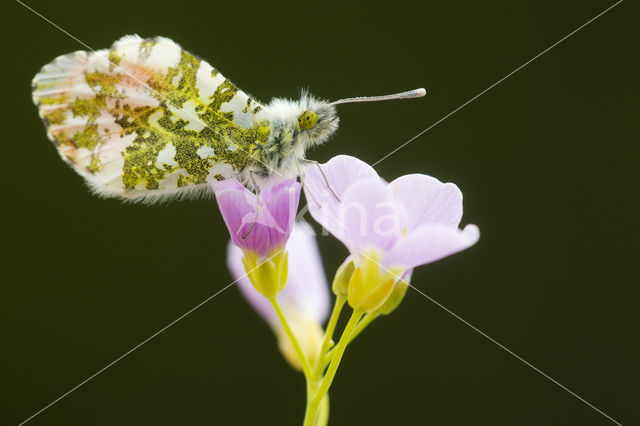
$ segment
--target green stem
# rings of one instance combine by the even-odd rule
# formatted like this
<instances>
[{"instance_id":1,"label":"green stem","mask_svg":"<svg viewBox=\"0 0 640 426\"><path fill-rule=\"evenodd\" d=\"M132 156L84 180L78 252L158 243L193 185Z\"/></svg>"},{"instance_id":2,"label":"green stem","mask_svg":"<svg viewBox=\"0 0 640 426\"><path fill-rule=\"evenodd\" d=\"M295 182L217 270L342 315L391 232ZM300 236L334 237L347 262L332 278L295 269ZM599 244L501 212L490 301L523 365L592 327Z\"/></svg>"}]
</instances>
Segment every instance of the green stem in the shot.
<instances>
[{"instance_id":1,"label":"green stem","mask_svg":"<svg viewBox=\"0 0 640 426\"><path fill-rule=\"evenodd\" d=\"M350 344L370 323L381 315L378 310L365 315L363 319L358 323L351 336L348 343ZM318 366L320 365L326 366L330 362L332 358L334 353L334 348L324 355L324 361L321 365L318 361Z\"/></svg>"},{"instance_id":2,"label":"green stem","mask_svg":"<svg viewBox=\"0 0 640 426\"><path fill-rule=\"evenodd\" d=\"M311 372L310 364L299 343L291 329L285 316L281 309L277 300L275 296L269 299L269 300L273 306L282 325L286 333L292 344L297 355L301 362L304 374L307 379L310 378Z\"/></svg>"},{"instance_id":3,"label":"green stem","mask_svg":"<svg viewBox=\"0 0 640 426\"><path fill-rule=\"evenodd\" d=\"M320 404L318 413L317 418L316 426L327 426L329 419L329 395L327 392L323 398Z\"/></svg>"},{"instance_id":4,"label":"green stem","mask_svg":"<svg viewBox=\"0 0 640 426\"><path fill-rule=\"evenodd\" d=\"M355 310L352 314L347 324L335 349L331 362L323 379L313 397L307 405L307 413L305 416L304 426L313 426L316 418L316 414L319 405L329 389L331 385L336 373L347 345L352 334L363 314L362 310Z\"/></svg>"},{"instance_id":5,"label":"green stem","mask_svg":"<svg viewBox=\"0 0 640 426\"><path fill-rule=\"evenodd\" d=\"M307 402L303 424L305 426L316 426L316 418L318 414L314 409L313 413L310 409L310 405L313 398L319 385L319 381L314 381L307 377Z\"/></svg>"},{"instance_id":6,"label":"green stem","mask_svg":"<svg viewBox=\"0 0 640 426\"><path fill-rule=\"evenodd\" d=\"M347 300L345 296L338 295L330 317L318 357L316 366L312 376L313 380L318 381L326 365L323 361L332 341L334 331L342 309Z\"/></svg>"}]
</instances>

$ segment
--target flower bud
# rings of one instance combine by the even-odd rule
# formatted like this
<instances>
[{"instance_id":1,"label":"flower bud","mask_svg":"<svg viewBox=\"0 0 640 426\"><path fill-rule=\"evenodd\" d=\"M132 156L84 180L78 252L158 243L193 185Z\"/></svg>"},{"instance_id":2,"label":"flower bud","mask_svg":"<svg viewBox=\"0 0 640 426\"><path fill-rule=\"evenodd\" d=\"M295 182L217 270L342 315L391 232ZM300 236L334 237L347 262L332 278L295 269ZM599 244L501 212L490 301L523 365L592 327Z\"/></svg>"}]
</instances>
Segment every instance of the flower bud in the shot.
<instances>
[{"instance_id":1,"label":"flower bud","mask_svg":"<svg viewBox=\"0 0 640 426\"><path fill-rule=\"evenodd\" d=\"M332 285L332 289L334 293L338 296L342 296L346 297L348 293L348 286L355 269L354 263L351 257L348 257L338 269L335 275Z\"/></svg>"},{"instance_id":2,"label":"flower bud","mask_svg":"<svg viewBox=\"0 0 640 426\"><path fill-rule=\"evenodd\" d=\"M242 260L247 275L256 290L268 299L275 297L284 287L287 281L288 269L288 252L282 249L277 249L269 257L265 258L251 251L245 251Z\"/></svg>"},{"instance_id":3,"label":"flower bud","mask_svg":"<svg viewBox=\"0 0 640 426\"><path fill-rule=\"evenodd\" d=\"M303 352L311 365L315 365L323 341L324 335L321 325L315 321L311 320L306 320L301 316L289 313L288 318L289 324ZM276 329L276 333L278 340L278 346L285 360L294 368L298 370L302 370L302 363L298 356L292 343L288 336L282 327Z\"/></svg>"}]
</instances>

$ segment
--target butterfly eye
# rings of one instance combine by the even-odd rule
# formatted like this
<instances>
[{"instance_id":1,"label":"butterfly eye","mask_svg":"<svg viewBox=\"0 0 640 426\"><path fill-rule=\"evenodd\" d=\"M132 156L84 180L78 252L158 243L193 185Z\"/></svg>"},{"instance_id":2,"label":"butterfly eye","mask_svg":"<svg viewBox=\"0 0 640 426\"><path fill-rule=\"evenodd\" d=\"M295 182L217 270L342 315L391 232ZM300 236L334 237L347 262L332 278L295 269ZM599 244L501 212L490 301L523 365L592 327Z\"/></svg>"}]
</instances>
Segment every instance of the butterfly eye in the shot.
<instances>
[{"instance_id":1,"label":"butterfly eye","mask_svg":"<svg viewBox=\"0 0 640 426\"><path fill-rule=\"evenodd\" d=\"M298 125L301 130L308 130L314 128L318 120L318 116L314 111L307 110L300 115L298 119Z\"/></svg>"}]
</instances>

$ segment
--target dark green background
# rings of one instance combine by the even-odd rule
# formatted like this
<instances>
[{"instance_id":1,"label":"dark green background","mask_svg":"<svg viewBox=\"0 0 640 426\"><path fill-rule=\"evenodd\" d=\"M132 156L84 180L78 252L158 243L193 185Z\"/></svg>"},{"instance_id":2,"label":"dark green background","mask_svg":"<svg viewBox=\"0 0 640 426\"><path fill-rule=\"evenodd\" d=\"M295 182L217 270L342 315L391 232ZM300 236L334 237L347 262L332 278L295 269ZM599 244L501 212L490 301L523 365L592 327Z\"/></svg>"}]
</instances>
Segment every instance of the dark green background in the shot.
<instances>
[{"instance_id":1,"label":"dark green background","mask_svg":"<svg viewBox=\"0 0 640 426\"><path fill-rule=\"evenodd\" d=\"M465 223L477 223L483 236L473 249L415 271L414 285L625 425L638 424L638 265L637 192L638 46L628 0L381 163L376 169L389 180L405 173L426 173L459 185L465 196ZM224 260L228 235L212 200L145 207L91 197L80 177L60 161L31 103L30 80L44 63L82 46L19 4L6 1L2 13L2 176L2 295L0 304L1 424L17 424L232 281ZM209 61L242 88L264 102L275 96L296 97L303 86L323 98L381 94L425 86L429 95L421 100L340 106L341 129L332 141L309 155L322 162L339 153L353 154L371 164L611 5L611 1L530 1L337 3L300 1L288 4L235 2L153 1L50 2L30 0L29 5L95 49L106 47L124 34L165 35ZM412 290L398 311L373 325L348 351L332 389L332 425L605 425L613 423ZM32 420L30 424L138 425L143 424L296 425L302 420L304 400L304 380L281 359L272 334L232 287ZM319 239L329 275L347 253L335 239Z\"/></svg>"}]
</instances>

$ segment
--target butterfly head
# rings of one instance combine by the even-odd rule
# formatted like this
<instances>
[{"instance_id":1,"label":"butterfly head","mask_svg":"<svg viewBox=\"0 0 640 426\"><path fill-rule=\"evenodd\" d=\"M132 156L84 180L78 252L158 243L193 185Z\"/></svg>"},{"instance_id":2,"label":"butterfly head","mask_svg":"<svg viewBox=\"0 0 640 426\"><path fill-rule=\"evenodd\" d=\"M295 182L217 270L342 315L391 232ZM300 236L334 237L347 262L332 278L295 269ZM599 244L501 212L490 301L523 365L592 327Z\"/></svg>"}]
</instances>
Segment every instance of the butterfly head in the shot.
<instances>
[{"instance_id":1,"label":"butterfly head","mask_svg":"<svg viewBox=\"0 0 640 426\"><path fill-rule=\"evenodd\" d=\"M321 100L314 97L304 90L299 101L279 98L274 98L262 113L264 118L268 119L271 125L271 135L269 140L255 153L263 164L269 164L271 169L279 169L290 165L290 158L305 159L305 153L308 148L324 143L336 132L339 122L336 110L336 105L355 102L363 102L421 97L425 94L424 88L390 95L367 97L347 98L332 102Z\"/></svg>"},{"instance_id":2,"label":"butterfly head","mask_svg":"<svg viewBox=\"0 0 640 426\"><path fill-rule=\"evenodd\" d=\"M336 108L330 103L316 98L303 90L301 98L297 101L279 98L274 98L266 108L265 113L272 125L272 136L275 142L286 151L293 152L298 157L304 158L304 153L308 148L326 142L337 129L339 121L336 112Z\"/></svg>"},{"instance_id":3,"label":"butterfly head","mask_svg":"<svg viewBox=\"0 0 640 426\"><path fill-rule=\"evenodd\" d=\"M320 144L324 142L337 130L339 121L336 111L336 105L346 103L380 101L386 100L416 98L424 96L426 92L423 88L413 90L389 95L364 97L347 98L332 102L328 102L317 99L304 90L299 102L295 103L296 107L297 120L296 127L300 144L305 149L314 145Z\"/></svg>"},{"instance_id":4,"label":"butterfly head","mask_svg":"<svg viewBox=\"0 0 640 426\"><path fill-rule=\"evenodd\" d=\"M299 112L296 119L296 127L300 144L306 148L323 143L334 134L338 127L339 119L337 115L336 109L331 103L316 99L304 91L299 102Z\"/></svg>"}]
</instances>

